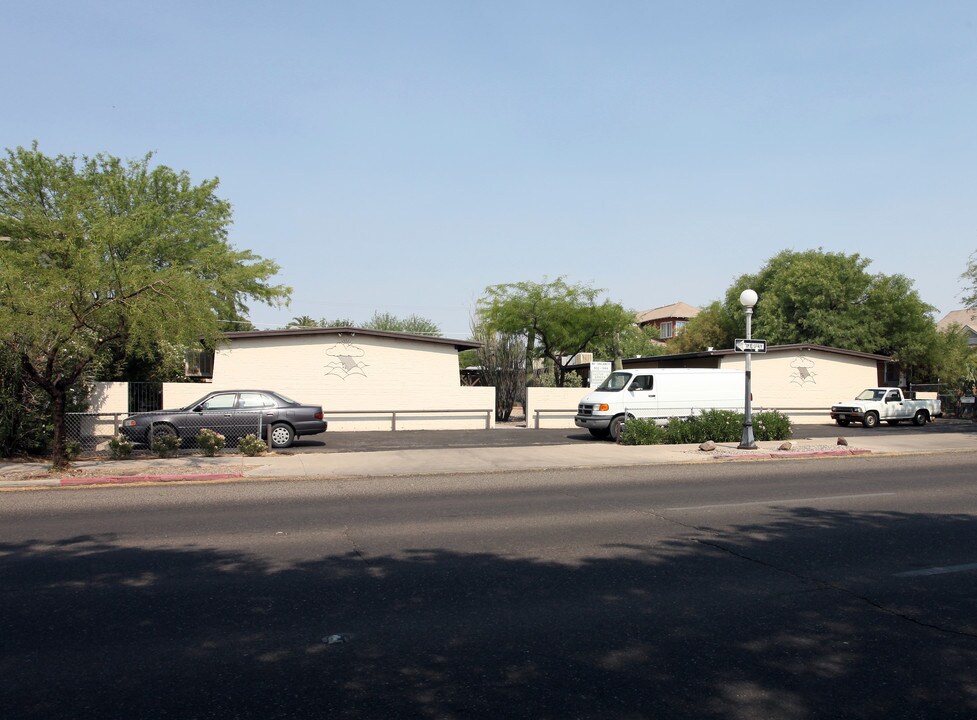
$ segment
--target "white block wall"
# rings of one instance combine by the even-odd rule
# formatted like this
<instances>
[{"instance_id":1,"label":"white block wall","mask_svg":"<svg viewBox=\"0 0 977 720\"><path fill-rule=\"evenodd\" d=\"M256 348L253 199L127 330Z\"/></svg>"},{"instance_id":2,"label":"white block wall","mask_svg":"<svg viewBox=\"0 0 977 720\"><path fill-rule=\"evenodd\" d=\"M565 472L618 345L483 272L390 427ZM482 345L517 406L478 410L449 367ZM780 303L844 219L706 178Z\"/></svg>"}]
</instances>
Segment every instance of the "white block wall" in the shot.
<instances>
[{"instance_id":1,"label":"white block wall","mask_svg":"<svg viewBox=\"0 0 977 720\"><path fill-rule=\"evenodd\" d=\"M526 423L528 428L533 429L537 428L537 421L539 429L556 428L575 428L574 417L579 403L582 398L592 391L588 388L551 388L529 387L527 391Z\"/></svg>"}]
</instances>

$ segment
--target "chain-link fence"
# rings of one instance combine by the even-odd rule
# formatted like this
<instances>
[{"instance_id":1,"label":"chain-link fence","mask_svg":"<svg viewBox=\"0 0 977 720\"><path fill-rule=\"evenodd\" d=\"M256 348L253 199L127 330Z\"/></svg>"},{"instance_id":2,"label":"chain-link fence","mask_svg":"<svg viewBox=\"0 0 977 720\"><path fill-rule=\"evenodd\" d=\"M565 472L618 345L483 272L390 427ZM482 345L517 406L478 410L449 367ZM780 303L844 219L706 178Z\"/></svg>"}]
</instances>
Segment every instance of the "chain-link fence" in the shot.
<instances>
[{"instance_id":1,"label":"chain-link fence","mask_svg":"<svg viewBox=\"0 0 977 720\"><path fill-rule=\"evenodd\" d=\"M65 424L68 452L78 457L126 457L134 455L151 455L170 456L186 454L214 454L220 452L236 452L241 438L252 434L268 443L268 425L263 423L261 412L210 413L202 412L175 419L162 419L152 413L67 413Z\"/></svg>"}]
</instances>

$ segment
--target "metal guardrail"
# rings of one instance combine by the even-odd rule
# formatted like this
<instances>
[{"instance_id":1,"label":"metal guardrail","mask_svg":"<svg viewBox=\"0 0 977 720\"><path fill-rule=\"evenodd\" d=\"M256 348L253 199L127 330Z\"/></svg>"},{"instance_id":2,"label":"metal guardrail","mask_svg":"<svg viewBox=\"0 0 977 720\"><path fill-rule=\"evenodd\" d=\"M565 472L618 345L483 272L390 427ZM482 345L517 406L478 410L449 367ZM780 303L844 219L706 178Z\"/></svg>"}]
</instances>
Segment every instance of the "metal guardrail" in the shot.
<instances>
[{"instance_id":1,"label":"metal guardrail","mask_svg":"<svg viewBox=\"0 0 977 720\"><path fill-rule=\"evenodd\" d=\"M397 410L365 410L331 411L324 412L324 416L328 421L338 420L346 416L359 415L370 417L385 416L389 415L391 419L391 431L397 431L397 417L417 415L444 414L452 413L485 414L485 429L491 429L491 420L494 409L477 408L473 409L453 409Z\"/></svg>"},{"instance_id":2,"label":"metal guardrail","mask_svg":"<svg viewBox=\"0 0 977 720\"><path fill-rule=\"evenodd\" d=\"M551 413L556 415L563 414L575 416L578 411L576 407L572 409L535 409L533 413L534 415L534 429L540 429L541 413Z\"/></svg>"}]
</instances>

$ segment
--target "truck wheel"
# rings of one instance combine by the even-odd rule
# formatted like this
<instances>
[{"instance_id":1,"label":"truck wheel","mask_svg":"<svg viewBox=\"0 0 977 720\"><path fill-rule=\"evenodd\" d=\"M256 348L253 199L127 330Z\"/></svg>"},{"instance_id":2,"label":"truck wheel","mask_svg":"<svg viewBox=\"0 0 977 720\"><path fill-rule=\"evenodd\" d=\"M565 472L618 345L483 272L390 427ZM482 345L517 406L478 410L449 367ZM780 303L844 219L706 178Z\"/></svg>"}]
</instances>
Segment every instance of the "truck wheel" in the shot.
<instances>
[{"instance_id":1,"label":"truck wheel","mask_svg":"<svg viewBox=\"0 0 977 720\"><path fill-rule=\"evenodd\" d=\"M624 415L613 418L609 426L609 434L613 442L618 442L625 420Z\"/></svg>"},{"instance_id":2,"label":"truck wheel","mask_svg":"<svg viewBox=\"0 0 977 720\"><path fill-rule=\"evenodd\" d=\"M927 411L923 410L918 410L913 418L913 424L917 426L921 426L925 425L928 420L928 415Z\"/></svg>"},{"instance_id":3,"label":"truck wheel","mask_svg":"<svg viewBox=\"0 0 977 720\"><path fill-rule=\"evenodd\" d=\"M879 423L879 416L875 411L870 411L865 414L862 422L864 427L871 429L877 427Z\"/></svg>"},{"instance_id":4,"label":"truck wheel","mask_svg":"<svg viewBox=\"0 0 977 720\"><path fill-rule=\"evenodd\" d=\"M837 418L836 421L837 425L844 427L848 427L850 423L850 420L846 418L842 419L843 418Z\"/></svg>"}]
</instances>

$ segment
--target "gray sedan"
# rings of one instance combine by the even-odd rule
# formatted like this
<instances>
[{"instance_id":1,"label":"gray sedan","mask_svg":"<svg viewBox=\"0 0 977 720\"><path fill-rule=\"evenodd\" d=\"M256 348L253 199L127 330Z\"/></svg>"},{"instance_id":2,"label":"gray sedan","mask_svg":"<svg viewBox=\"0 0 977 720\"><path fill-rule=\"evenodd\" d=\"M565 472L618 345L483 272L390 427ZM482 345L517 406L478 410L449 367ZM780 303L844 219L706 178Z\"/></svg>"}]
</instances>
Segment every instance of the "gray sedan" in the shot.
<instances>
[{"instance_id":1,"label":"gray sedan","mask_svg":"<svg viewBox=\"0 0 977 720\"><path fill-rule=\"evenodd\" d=\"M301 404L276 392L264 390L226 390L213 392L186 407L174 410L163 410L128 416L121 424L120 433L135 443L151 444L154 438L166 436L178 437L183 442L192 441L202 428L209 428L223 435L229 440L236 440L248 434L254 434L266 439L270 426L272 447L288 448L296 437L323 433L327 427L321 406Z\"/></svg>"}]
</instances>

